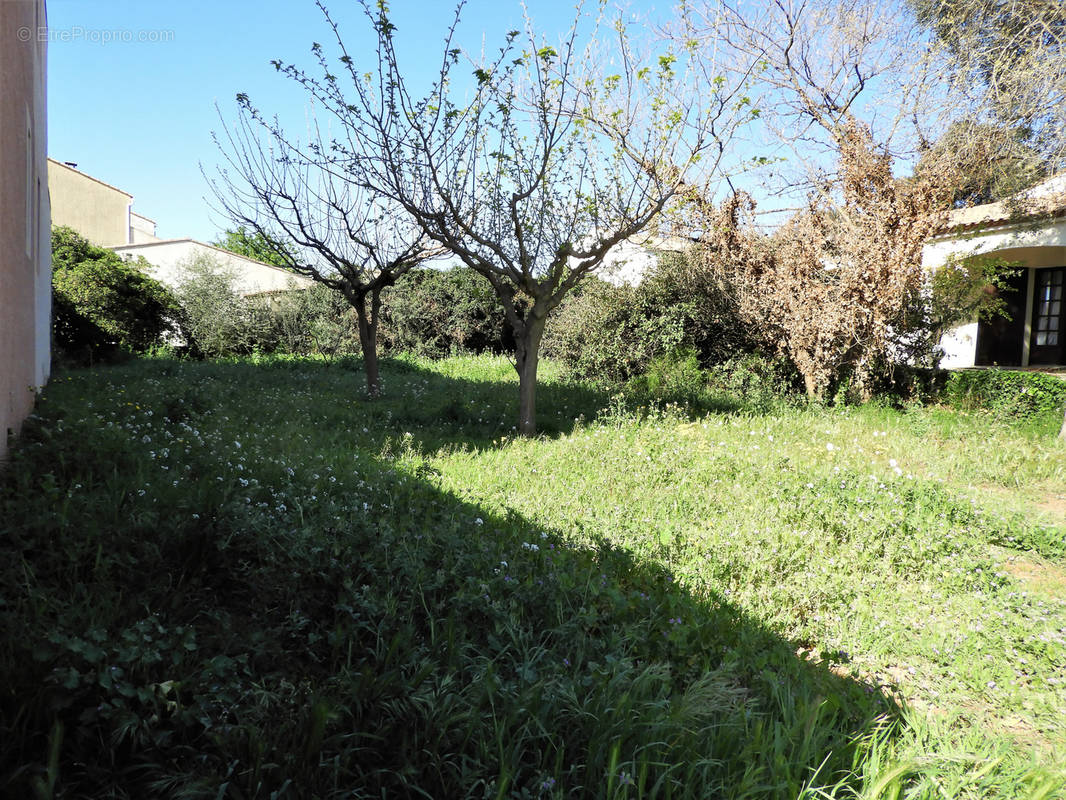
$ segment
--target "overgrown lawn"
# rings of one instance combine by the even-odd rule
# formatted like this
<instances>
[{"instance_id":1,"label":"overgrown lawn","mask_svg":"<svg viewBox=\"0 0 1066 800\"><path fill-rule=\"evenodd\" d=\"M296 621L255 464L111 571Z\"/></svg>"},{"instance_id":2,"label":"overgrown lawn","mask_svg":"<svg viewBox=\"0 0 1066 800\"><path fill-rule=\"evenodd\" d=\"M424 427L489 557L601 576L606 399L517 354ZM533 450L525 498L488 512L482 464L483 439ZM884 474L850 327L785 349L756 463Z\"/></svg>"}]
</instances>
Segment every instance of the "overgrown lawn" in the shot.
<instances>
[{"instance_id":1,"label":"overgrown lawn","mask_svg":"<svg viewBox=\"0 0 1066 800\"><path fill-rule=\"evenodd\" d=\"M814 408L717 398L730 412L693 417L672 406L649 409L563 380L548 364L539 398L541 439L514 438L515 375L502 358L383 363L386 398L368 402L357 364L283 360L213 364L155 360L56 376L16 447L0 488L3 647L0 651L0 795L66 797L1055 797L1066 787L1066 450L1051 418L1020 426L988 415L933 408Z\"/></svg>"}]
</instances>

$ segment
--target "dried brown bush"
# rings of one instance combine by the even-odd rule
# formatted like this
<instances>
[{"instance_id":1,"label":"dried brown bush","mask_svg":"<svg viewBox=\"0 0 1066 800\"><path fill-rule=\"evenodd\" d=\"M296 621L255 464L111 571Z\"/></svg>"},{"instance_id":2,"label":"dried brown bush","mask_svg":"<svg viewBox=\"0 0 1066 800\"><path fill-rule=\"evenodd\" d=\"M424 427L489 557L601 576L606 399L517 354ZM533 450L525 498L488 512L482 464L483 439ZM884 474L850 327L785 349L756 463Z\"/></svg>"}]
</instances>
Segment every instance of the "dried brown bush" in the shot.
<instances>
[{"instance_id":1,"label":"dried brown bush","mask_svg":"<svg viewBox=\"0 0 1066 800\"><path fill-rule=\"evenodd\" d=\"M838 178L810 199L807 207L771 236L760 236L748 222L755 203L743 195L736 195L721 206L708 211L707 234L700 249L705 270L718 274L733 296L743 319L760 330L768 343L792 360L802 375L809 395L819 398L844 385L856 396L867 399L879 379L889 377L897 362L919 358L932 347L923 302L925 284L921 261L922 245L939 223L948 199L940 181L933 179L894 179L891 158L874 146L868 129L849 117L836 133L839 161Z\"/></svg>"}]
</instances>

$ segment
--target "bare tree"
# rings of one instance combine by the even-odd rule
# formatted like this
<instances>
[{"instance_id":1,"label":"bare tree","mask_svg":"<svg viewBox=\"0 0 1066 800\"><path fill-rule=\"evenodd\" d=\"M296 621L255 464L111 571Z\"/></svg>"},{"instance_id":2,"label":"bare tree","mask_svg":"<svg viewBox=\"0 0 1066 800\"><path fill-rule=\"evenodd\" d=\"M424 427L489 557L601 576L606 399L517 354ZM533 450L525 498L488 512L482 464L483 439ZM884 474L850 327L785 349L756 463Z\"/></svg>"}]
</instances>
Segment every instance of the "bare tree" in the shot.
<instances>
[{"instance_id":1,"label":"bare tree","mask_svg":"<svg viewBox=\"0 0 1066 800\"><path fill-rule=\"evenodd\" d=\"M214 137L226 162L209 181L220 208L239 230L252 236L274 263L306 276L341 293L356 311L368 391L374 397L381 391L377 353L377 332L382 292L409 270L444 253L444 249L427 239L404 211L386 196L368 189L369 182L361 177L358 153L336 149L315 123L304 143L288 137L277 119L267 120L245 94L238 94L238 121L230 127L223 120L221 134Z\"/></svg>"},{"instance_id":2,"label":"bare tree","mask_svg":"<svg viewBox=\"0 0 1066 800\"><path fill-rule=\"evenodd\" d=\"M700 60L713 62L729 74L747 73L749 63L758 65L757 79L749 91L752 104L760 110L759 122L754 131L763 168L751 176L762 181L758 194L783 195L802 205L806 192L819 191L838 164L840 135L850 119L862 122L882 149L894 157L915 153L937 131L935 81L922 57L925 34L895 0L849 3L838 0L774 0L756 4L731 1L690 0L668 32L675 40L695 42Z\"/></svg>"},{"instance_id":3,"label":"bare tree","mask_svg":"<svg viewBox=\"0 0 1066 800\"><path fill-rule=\"evenodd\" d=\"M985 0L907 0L920 22L935 34L930 55L944 69L952 104L969 118L995 123L1009 130L1015 138L1032 146L1043 156L1052 172L1066 168L1066 6L1059 0L1012 0L1008 2L989 2Z\"/></svg>"},{"instance_id":4,"label":"bare tree","mask_svg":"<svg viewBox=\"0 0 1066 800\"><path fill-rule=\"evenodd\" d=\"M750 117L750 109L737 102L740 81L723 81L701 97L685 77L687 53L666 49L644 58L637 54L619 21L608 26L597 16L590 32L580 30L588 18L580 8L569 31L556 43L538 36L527 16L524 32L511 31L493 58L468 58L454 42L461 9L445 36L439 72L427 94L417 97L410 89L395 48L396 29L385 4L362 4L377 38L376 59L360 66L346 48L337 23L320 3L335 36L338 54L332 59L316 45L321 78L290 64L279 67L331 113L346 142L334 145L359 164L359 179L403 208L420 230L490 282L501 303L515 339L514 364L519 377L518 431L527 436L535 433L535 396L540 344L548 317L570 290L600 265L609 249L648 226L673 198L687 170L697 163L710 174L715 170L735 129ZM612 39L597 38L606 29Z\"/></svg>"}]
</instances>

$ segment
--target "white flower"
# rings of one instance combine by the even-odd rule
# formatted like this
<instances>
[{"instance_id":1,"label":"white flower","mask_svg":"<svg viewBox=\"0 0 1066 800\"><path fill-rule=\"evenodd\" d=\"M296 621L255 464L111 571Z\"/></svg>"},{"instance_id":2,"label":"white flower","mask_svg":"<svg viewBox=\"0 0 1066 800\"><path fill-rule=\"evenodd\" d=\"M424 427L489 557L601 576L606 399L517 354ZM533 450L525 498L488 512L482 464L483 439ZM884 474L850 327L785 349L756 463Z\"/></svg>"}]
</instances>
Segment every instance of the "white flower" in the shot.
<instances>
[{"instance_id":1,"label":"white flower","mask_svg":"<svg viewBox=\"0 0 1066 800\"><path fill-rule=\"evenodd\" d=\"M474 524L479 525L483 525L483 519L479 517L475 519Z\"/></svg>"},{"instance_id":2,"label":"white flower","mask_svg":"<svg viewBox=\"0 0 1066 800\"><path fill-rule=\"evenodd\" d=\"M832 451L836 449L834 444L830 443L826 443L826 450L828 451Z\"/></svg>"}]
</instances>

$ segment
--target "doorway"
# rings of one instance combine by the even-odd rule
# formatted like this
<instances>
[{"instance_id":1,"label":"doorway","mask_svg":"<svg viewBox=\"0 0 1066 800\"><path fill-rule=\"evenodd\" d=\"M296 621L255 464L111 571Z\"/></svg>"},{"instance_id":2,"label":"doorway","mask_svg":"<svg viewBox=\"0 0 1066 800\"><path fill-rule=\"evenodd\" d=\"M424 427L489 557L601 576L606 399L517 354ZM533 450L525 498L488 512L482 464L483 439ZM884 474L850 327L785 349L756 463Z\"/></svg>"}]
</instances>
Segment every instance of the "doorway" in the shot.
<instances>
[{"instance_id":1,"label":"doorway","mask_svg":"<svg viewBox=\"0 0 1066 800\"><path fill-rule=\"evenodd\" d=\"M1066 267L1036 269L1035 273L1034 294L1033 298L1029 363L1033 365L1061 365L1066 363L1066 326L1064 326L1064 312L1063 293L1066 276Z\"/></svg>"}]
</instances>

